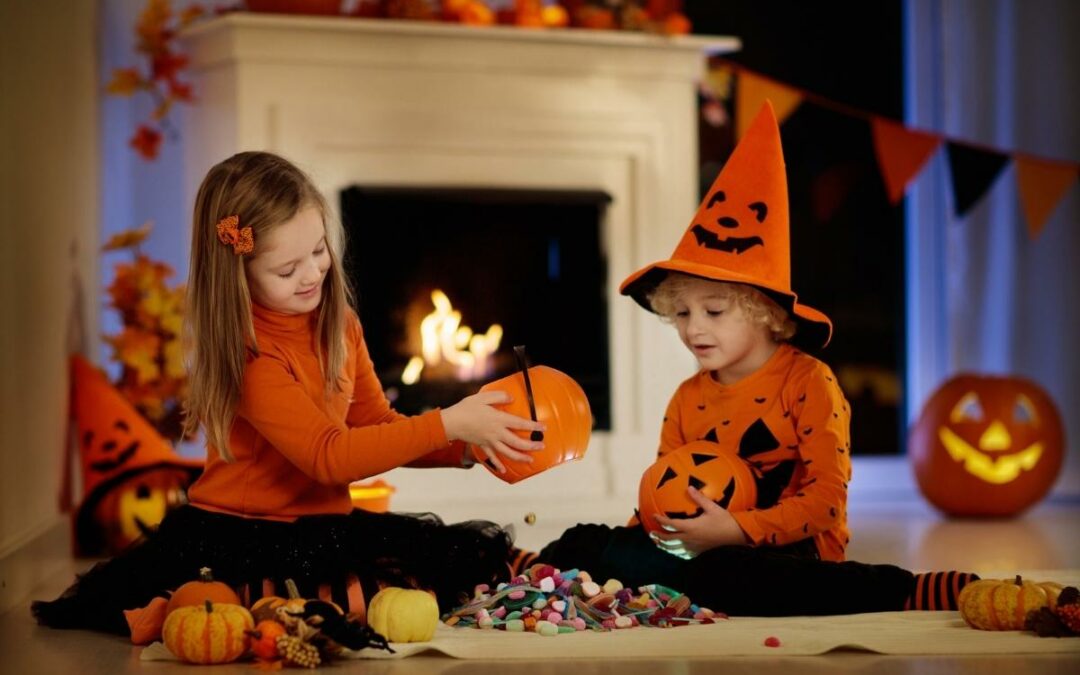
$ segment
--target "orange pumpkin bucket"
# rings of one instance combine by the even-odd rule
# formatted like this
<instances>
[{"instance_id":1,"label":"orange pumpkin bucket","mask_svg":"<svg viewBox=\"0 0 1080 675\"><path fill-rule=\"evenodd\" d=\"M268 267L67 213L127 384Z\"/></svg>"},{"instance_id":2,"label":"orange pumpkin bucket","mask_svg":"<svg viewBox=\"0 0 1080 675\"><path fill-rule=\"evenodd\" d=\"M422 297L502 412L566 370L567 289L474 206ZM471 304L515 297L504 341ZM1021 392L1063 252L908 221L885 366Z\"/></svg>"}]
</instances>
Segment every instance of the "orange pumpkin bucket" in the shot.
<instances>
[{"instance_id":1,"label":"orange pumpkin bucket","mask_svg":"<svg viewBox=\"0 0 1080 675\"><path fill-rule=\"evenodd\" d=\"M643 473L639 487L639 518L646 531L651 532L661 529L653 517L660 515L675 519L695 518L704 511L687 495L687 488L693 486L709 499L728 510L741 511L754 506L757 496L757 488L754 476L749 465L735 454L718 449L717 444L706 441L694 441L663 455Z\"/></svg>"},{"instance_id":2,"label":"orange pumpkin bucket","mask_svg":"<svg viewBox=\"0 0 1080 675\"><path fill-rule=\"evenodd\" d=\"M514 347L521 370L517 373L489 383L480 391L505 391L512 397L511 403L498 407L514 415L543 422L548 428L544 433L533 432L532 439L544 441L545 449L529 453L533 460L530 464L499 457L508 471L499 474L487 461L482 463L497 477L512 484L563 463L579 459L585 454L591 434L592 418L590 406L583 390L574 379L558 370L545 366L528 367L522 347ZM526 432L516 432L524 436Z\"/></svg>"}]
</instances>

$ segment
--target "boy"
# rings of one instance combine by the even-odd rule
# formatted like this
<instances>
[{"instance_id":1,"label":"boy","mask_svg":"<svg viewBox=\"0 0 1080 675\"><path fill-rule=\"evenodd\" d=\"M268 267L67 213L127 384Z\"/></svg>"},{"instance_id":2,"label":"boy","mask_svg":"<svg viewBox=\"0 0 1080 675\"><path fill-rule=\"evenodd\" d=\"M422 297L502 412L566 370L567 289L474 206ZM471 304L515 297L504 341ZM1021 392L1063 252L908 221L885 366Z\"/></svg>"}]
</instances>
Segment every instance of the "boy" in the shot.
<instances>
[{"instance_id":1,"label":"boy","mask_svg":"<svg viewBox=\"0 0 1080 675\"><path fill-rule=\"evenodd\" d=\"M674 323L684 344L693 352L702 370L682 384L669 404L662 428L660 455L696 440L712 441L746 459L761 475L756 509L731 514L692 489L690 495L703 508L702 516L684 521L657 517L662 530L651 538L639 524L613 528L601 525L576 525L537 554L520 554L514 562L516 570L538 560L563 569L581 568L597 579L616 578L629 588L656 582L686 593L694 602L728 614L757 615L837 614L908 609L955 609L959 590L977 576L953 572L915 574L895 566L842 562L848 538L845 515L846 481L850 479L849 407L827 366L783 342L797 333L806 342L824 347L831 334L831 321L819 311L798 303L790 284L787 190L779 132L771 104L766 103L722 170L671 258L645 267L624 281L619 291Z\"/></svg>"}]
</instances>

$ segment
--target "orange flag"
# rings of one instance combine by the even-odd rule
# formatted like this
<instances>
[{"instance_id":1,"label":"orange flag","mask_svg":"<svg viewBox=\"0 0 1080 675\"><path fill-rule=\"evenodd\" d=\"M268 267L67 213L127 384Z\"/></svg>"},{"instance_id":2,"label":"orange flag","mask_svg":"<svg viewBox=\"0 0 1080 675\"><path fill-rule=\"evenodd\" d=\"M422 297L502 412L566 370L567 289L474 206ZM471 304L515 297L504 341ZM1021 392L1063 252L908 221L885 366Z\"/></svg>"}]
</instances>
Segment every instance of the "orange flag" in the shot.
<instances>
[{"instance_id":1,"label":"orange flag","mask_svg":"<svg viewBox=\"0 0 1080 675\"><path fill-rule=\"evenodd\" d=\"M1015 155L1017 184L1030 238L1035 239L1041 232L1047 220L1072 184L1076 181L1078 173L1077 164L1044 160L1022 155Z\"/></svg>"},{"instance_id":2,"label":"orange flag","mask_svg":"<svg viewBox=\"0 0 1080 675\"><path fill-rule=\"evenodd\" d=\"M902 198L910 181L914 178L941 143L940 137L925 133L911 130L899 124L883 119L875 117L870 120L876 157L885 183L890 201L894 204L898 204Z\"/></svg>"},{"instance_id":3,"label":"orange flag","mask_svg":"<svg viewBox=\"0 0 1080 675\"><path fill-rule=\"evenodd\" d=\"M740 71L738 75L738 93L736 103L736 138L740 140L767 100L771 102L778 125L782 124L795 110L803 100L802 94L797 90L750 72Z\"/></svg>"}]
</instances>

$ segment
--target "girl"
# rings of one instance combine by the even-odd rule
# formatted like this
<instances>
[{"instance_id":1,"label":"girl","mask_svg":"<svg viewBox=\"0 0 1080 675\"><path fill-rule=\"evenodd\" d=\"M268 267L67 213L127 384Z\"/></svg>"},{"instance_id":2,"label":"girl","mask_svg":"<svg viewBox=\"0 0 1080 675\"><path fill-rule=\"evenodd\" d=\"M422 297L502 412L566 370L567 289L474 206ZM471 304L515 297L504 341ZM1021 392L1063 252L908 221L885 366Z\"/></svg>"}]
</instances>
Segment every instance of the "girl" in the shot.
<instances>
[{"instance_id":1,"label":"girl","mask_svg":"<svg viewBox=\"0 0 1080 675\"><path fill-rule=\"evenodd\" d=\"M35 602L32 609L40 624L127 633L123 610L135 608L197 576L200 567L211 567L216 579L246 590L249 603L292 577L306 598L329 592L341 606L359 611L380 585L416 586L434 590L444 611L479 583L491 583L506 575L511 538L497 526L481 521L446 527L433 515L376 514L352 509L347 484L401 466L472 466L474 453L504 471L500 456L522 461L543 445L518 436L512 430L543 430L543 425L492 408L509 401L504 393L484 392L446 408L407 418L393 411L378 384L338 257L344 233L309 178L285 159L265 152L245 152L212 167L198 191L194 211L186 332L190 360L189 431L202 426L208 443L205 471L189 490L190 504L168 514L156 532L114 559L97 565L54 602Z\"/></svg>"}]
</instances>

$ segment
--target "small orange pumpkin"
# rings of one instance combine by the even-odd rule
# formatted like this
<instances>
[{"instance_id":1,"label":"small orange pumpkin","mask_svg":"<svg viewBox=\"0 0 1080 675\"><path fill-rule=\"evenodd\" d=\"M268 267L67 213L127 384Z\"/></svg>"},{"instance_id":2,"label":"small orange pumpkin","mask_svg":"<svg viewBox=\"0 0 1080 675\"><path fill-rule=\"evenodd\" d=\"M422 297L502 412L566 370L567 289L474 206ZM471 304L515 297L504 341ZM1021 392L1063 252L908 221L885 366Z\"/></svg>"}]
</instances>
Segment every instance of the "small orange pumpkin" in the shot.
<instances>
[{"instance_id":1,"label":"small orange pumpkin","mask_svg":"<svg viewBox=\"0 0 1080 675\"><path fill-rule=\"evenodd\" d=\"M169 600L166 609L166 616L178 608L190 606L202 606L205 601L211 601L215 603L241 605L242 603L239 597L228 585L213 580L211 569L203 566L199 571L199 579L183 584L174 591Z\"/></svg>"},{"instance_id":2,"label":"small orange pumpkin","mask_svg":"<svg viewBox=\"0 0 1080 675\"><path fill-rule=\"evenodd\" d=\"M508 483L512 484L563 463L579 459L585 454L591 434L592 418L589 402L579 384L566 374L545 365L528 368L529 382L535 409L535 419L547 425L542 437L545 446L543 450L530 452L531 463L519 462L500 457L507 471L499 474L488 462L482 462L495 476ZM521 372L516 373L482 386L481 391L505 391L512 397L512 403L498 407L520 417L531 418L530 399L525 380ZM525 432L517 432L524 437L529 435Z\"/></svg>"},{"instance_id":3,"label":"small orange pumpkin","mask_svg":"<svg viewBox=\"0 0 1080 675\"><path fill-rule=\"evenodd\" d=\"M660 530L654 516L661 514L671 518L691 518L701 514L703 510L687 495L687 487L693 486L709 499L728 510L740 511L754 506L757 496L757 487L750 466L742 459L733 453L721 450L717 444L707 441L694 441L663 455L643 473L639 486L639 519L647 532Z\"/></svg>"},{"instance_id":4,"label":"small orange pumpkin","mask_svg":"<svg viewBox=\"0 0 1080 675\"><path fill-rule=\"evenodd\" d=\"M250 648L257 658L267 661L276 661L280 656L277 647L277 637L287 634L287 629L279 622L271 620L262 620L256 624L254 630L248 631L251 642Z\"/></svg>"},{"instance_id":5,"label":"small orange pumpkin","mask_svg":"<svg viewBox=\"0 0 1080 675\"><path fill-rule=\"evenodd\" d=\"M961 590L958 600L959 609L962 617L971 627L982 630L1023 630L1028 613L1044 607L1055 607L1063 585L1052 582L1027 582L1018 575L1012 580L999 580L983 579L968 584Z\"/></svg>"},{"instance_id":6,"label":"small orange pumpkin","mask_svg":"<svg viewBox=\"0 0 1080 675\"><path fill-rule=\"evenodd\" d=\"M250 639L248 632L255 626L251 615L243 606L232 604L214 604L208 600L201 606L181 607L168 615L162 630L162 638L167 648L183 662L202 664L228 663L237 660L247 651Z\"/></svg>"}]
</instances>

